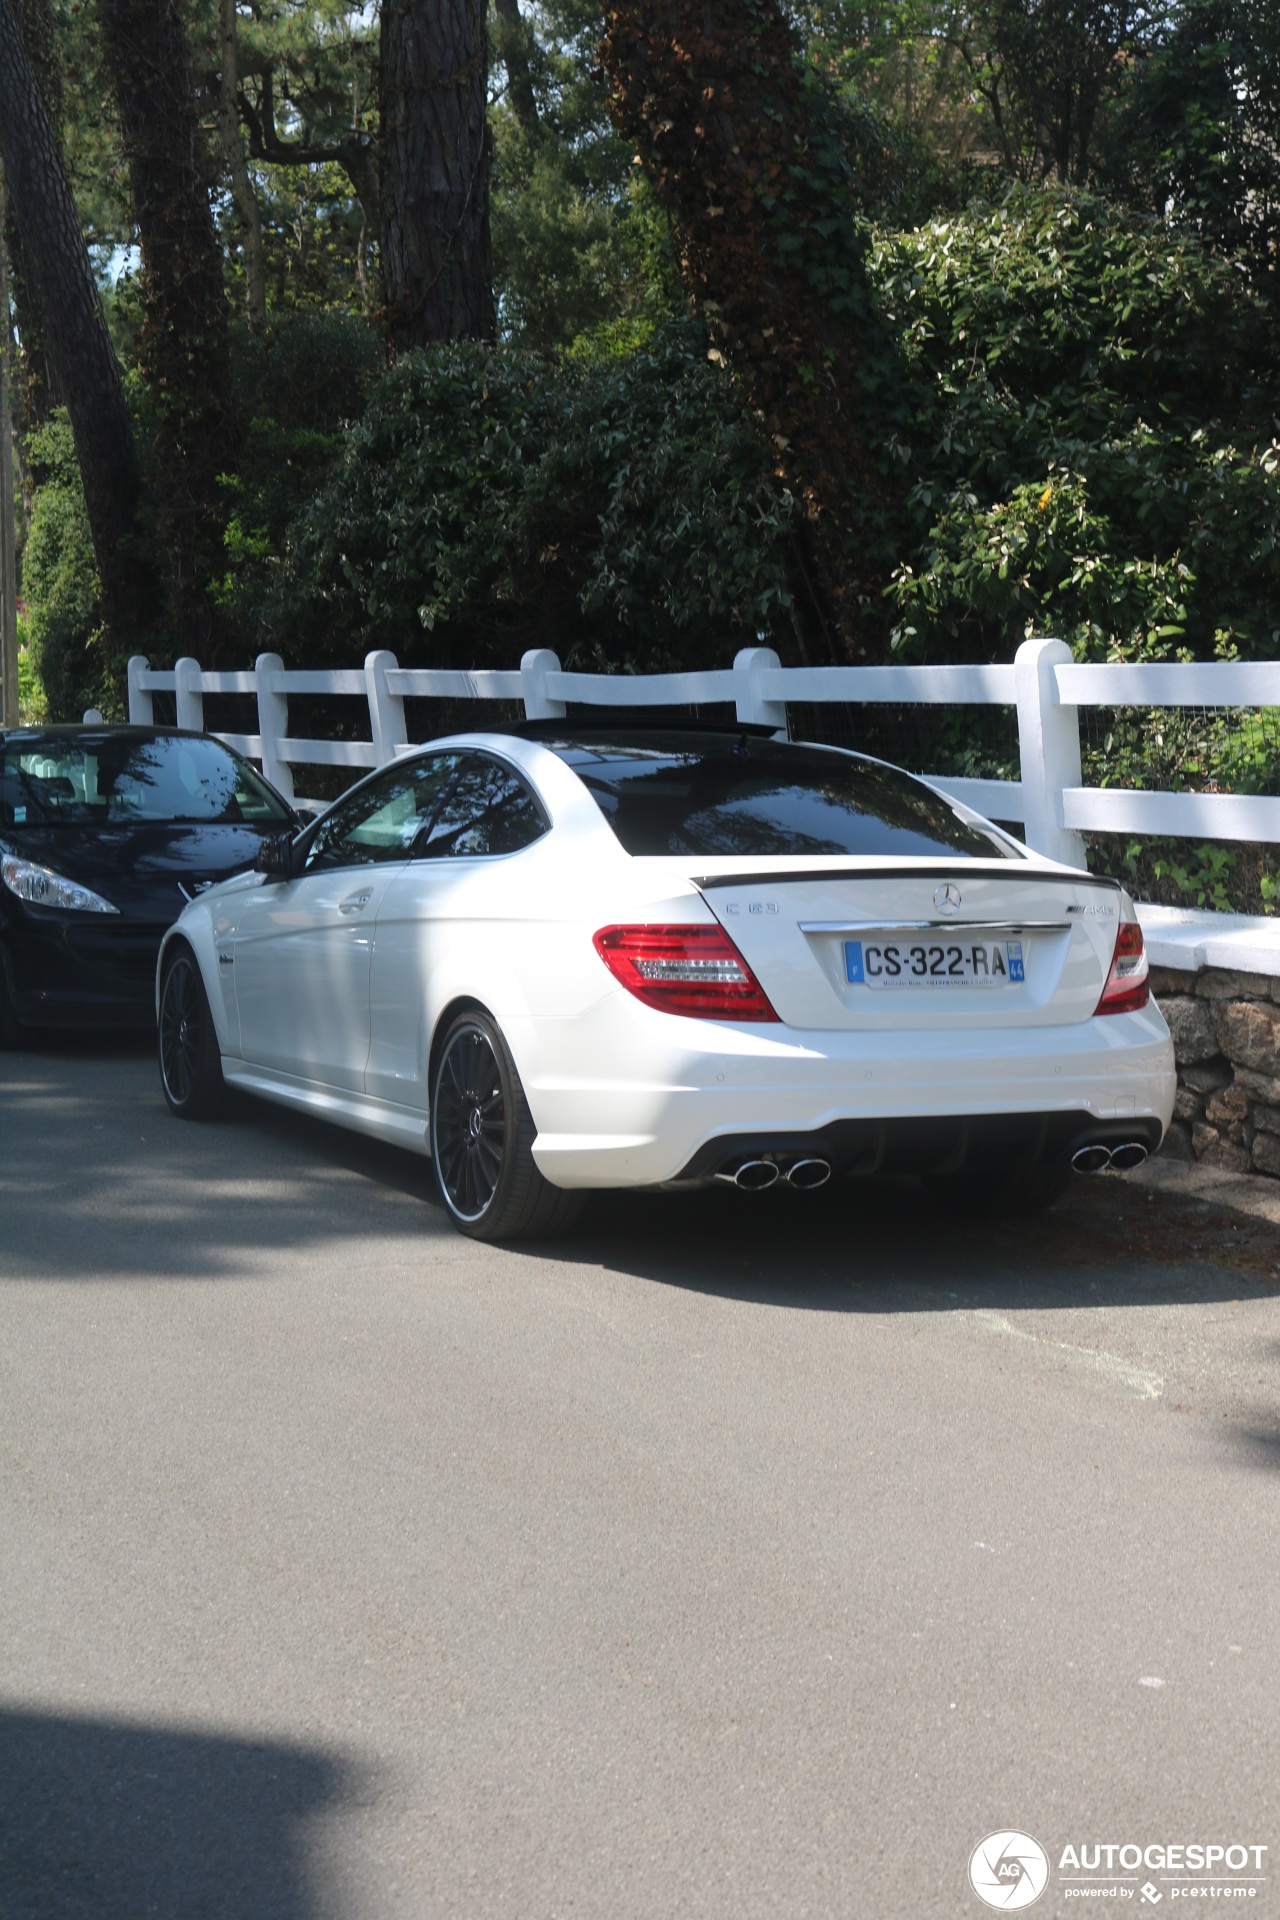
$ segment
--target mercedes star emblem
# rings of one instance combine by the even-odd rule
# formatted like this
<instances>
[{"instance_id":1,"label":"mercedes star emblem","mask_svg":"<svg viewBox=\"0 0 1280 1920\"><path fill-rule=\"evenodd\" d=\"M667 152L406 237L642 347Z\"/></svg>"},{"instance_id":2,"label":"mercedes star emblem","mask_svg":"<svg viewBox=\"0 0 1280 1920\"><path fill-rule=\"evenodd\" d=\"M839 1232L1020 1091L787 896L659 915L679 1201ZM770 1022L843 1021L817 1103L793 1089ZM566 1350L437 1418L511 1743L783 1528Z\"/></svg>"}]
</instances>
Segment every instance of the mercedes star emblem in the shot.
<instances>
[{"instance_id":1,"label":"mercedes star emblem","mask_svg":"<svg viewBox=\"0 0 1280 1920\"><path fill-rule=\"evenodd\" d=\"M957 912L961 904L962 898L959 888L948 881L935 889L933 896L934 905L943 915L950 916Z\"/></svg>"}]
</instances>

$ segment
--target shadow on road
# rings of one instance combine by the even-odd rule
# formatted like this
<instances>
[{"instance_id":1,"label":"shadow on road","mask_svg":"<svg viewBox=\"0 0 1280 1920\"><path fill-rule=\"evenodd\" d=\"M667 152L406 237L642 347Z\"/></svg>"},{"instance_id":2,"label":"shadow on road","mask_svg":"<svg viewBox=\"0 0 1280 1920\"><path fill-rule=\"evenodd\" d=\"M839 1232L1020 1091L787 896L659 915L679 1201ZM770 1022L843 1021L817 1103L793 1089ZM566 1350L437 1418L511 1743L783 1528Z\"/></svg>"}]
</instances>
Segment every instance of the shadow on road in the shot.
<instances>
[{"instance_id":1,"label":"shadow on road","mask_svg":"<svg viewBox=\"0 0 1280 1920\"><path fill-rule=\"evenodd\" d=\"M347 1767L331 1756L292 1747L14 1711L0 1711L0 1876L6 1920L141 1920L148 1914L179 1920L217 1914L228 1920L312 1920L321 1908L306 1876L305 1824L345 1795Z\"/></svg>"},{"instance_id":2,"label":"shadow on road","mask_svg":"<svg viewBox=\"0 0 1280 1920\"><path fill-rule=\"evenodd\" d=\"M1273 1227L1193 1201L1148 1193L1115 1177L1077 1181L1046 1214L985 1221L950 1216L917 1181L852 1183L816 1194L599 1196L579 1232L556 1253L671 1285L801 1310L869 1313L1190 1303L1280 1294L1280 1252Z\"/></svg>"},{"instance_id":3,"label":"shadow on road","mask_svg":"<svg viewBox=\"0 0 1280 1920\"><path fill-rule=\"evenodd\" d=\"M493 1261L550 1257L751 1303L820 1312L888 1313L1209 1302L1280 1294L1280 1249L1272 1224L1107 1175L1075 1179L1066 1196L1044 1215L985 1222L949 1215L917 1181L849 1182L808 1195L793 1192L596 1195L576 1233L562 1241L493 1251ZM3 1063L6 1152L0 1163L0 1203L6 1214L5 1268L19 1278L241 1278L278 1254L324 1244L376 1249L397 1241L421 1246L425 1272L434 1246L454 1232L434 1197L429 1162L316 1119L244 1098L225 1122L198 1126L175 1121L164 1107L148 1039L60 1036Z\"/></svg>"}]
</instances>

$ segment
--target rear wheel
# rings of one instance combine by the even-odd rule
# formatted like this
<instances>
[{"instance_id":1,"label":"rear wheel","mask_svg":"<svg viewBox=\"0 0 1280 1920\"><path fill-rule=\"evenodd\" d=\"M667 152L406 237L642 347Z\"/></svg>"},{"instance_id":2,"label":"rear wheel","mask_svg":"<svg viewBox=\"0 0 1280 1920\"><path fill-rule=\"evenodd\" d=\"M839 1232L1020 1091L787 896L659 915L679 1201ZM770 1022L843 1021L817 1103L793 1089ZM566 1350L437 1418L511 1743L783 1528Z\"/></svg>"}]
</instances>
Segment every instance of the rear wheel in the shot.
<instances>
[{"instance_id":1,"label":"rear wheel","mask_svg":"<svg viewBox=\"0 0 1280 1920\"><path fill-rule=\"evenodd\" d=\"M930 1180L927 1184L940 1201L952 1211L972 1217L1029 1214L1041 1211L1049 1206L1063 1193L1073 1175L1070 1162L1055 1160L1033 1166L999 1172L981 1172Z\"/></svg>"},{"instance_id":2,"label":"rear wheel","mask_svg":"<svg viewBox=\"0 0 1280 1920\"><path fill-rule=\"evenodd\" d=\"M454 1224L467 1236L486 1241L544 1236L567 1229L582 1211L583 1196L553 1188L540 1173L531 1154L536 1131L511 1055L497 1025L477 1010L460 1015L449 1028L438 1051L432 1082L430 1120L432 1159L441 1196Z\"/></svg>"},{"instance_id":3,"label":"rear wheel","mask_svg":"<svg viewBox=\"0 0 1280 1920\"><path fill-rule=\"evenodd\" d=\"M209 1003L197 963L188 947L178 946L167 962L161 984L158 1030L158 1050L163 1092L171 1111L179 1118L200 1120L214 1117L225 1108L227 1092L222 1072L219 1048Z\"/></svg>"}]
</instances>

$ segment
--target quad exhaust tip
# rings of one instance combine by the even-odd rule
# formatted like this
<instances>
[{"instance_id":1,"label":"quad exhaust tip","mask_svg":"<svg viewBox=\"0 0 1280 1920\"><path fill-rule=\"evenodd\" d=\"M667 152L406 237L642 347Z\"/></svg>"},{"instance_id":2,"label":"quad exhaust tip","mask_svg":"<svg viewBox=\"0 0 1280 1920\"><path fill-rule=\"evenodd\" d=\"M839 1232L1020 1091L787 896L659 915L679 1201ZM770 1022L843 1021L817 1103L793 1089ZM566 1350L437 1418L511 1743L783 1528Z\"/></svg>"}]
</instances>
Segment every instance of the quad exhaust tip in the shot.
<instances>
[{"instance_id":1,"label":"quad exhaust tip","mask_svg":"<svg viewBox=\"0 0 1280 1920\"><path fill-rule=\"evenodd\" d=\"M1145 1162L1149 1154L1147 1146L1139 1141L1129 1141L1110 1147L1100 1142L1093 1142L1079 1147L1072 1156L1072 1165L1078 1173L1097 1173L1109 1167L1122 1171L1135 1169Z\"/></svg>"},{"instance_id":2,"label":"quad exhaust tip","mask_svg":"<svg viewBox=\"0 0 1280 1920\"><path fill-rule=\"evenodd\" d=\"M763 1159L753 1159L745 1162L730 1176L733 1184L743 1191L757 1192L766 1190L776 1184L782 1173L776 1162Z\"/></svg>"},{"instance_id":3,"label":"quad exhaust tip","mask_svg":"<svg viewBox=\"0 0 1280 1920\"><path fill-rule=\"evenodd\" d=\"M763 1192L782 1182L799 1191L814 1191L828 1183L832 1176L831 1163L818 1157L804 1157L784 1165L771 1158L754 1157L718 1172L715 1177L720 1182L746 1192ZM1109 1168L1128 1172L1140 1166L1150 1157L1147 1145L1140 1141L1126 1141L1113 1146L1096 1141L1079 1146L1072 1156L1072 1165L1077 1172L1088 1174L1099 1173Z\"/></svg>"},{"instance_id":4,"label":"quad exhaust tip","mask_svg":"<svg viewBox=\"0 0 1280 1920\"><path fill-rule=\"evenodd\" d=\"M831 1165L823 1159L807 1158L796 1161L788 1168L785 1176L791 1186L804 1191L812 1191L826 1184L831 1177Z\"/></svg>"},{"instance_id":5,"label":"quad exhaust tip","mask_svg":"<svg viewBox=\"0 0 1280 1920\"><path fill-rule=\"evenodd\" d=\"M783 1166L773 1159L758 1158L748 1159L732 1170L721 1170L715 1177L719 1181L749 1192L762 1192L774 1186L781 1180L799 1191L813 1191L830 1181L832 1171L830 1163L822 1159L807 1157Z\"/></svg>"}]
</instances>

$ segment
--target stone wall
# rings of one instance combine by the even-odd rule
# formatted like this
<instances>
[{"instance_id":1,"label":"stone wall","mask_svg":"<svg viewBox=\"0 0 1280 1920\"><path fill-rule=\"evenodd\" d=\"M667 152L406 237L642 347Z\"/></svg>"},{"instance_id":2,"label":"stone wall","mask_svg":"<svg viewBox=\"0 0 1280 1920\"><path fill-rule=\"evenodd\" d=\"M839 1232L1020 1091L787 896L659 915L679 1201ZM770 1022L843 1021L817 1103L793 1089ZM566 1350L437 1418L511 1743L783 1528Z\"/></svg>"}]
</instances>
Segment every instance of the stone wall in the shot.
<instances>
[{"instance_id":1,"label":"stone wall","mask_svg":"<svg viewBox=\"0 0 1280 1920\"><path fill-rule=\"evenodd\" d=\"M1193 973L1152 966L1151 986L1173 1036L1178 1070L1175 1115L1162 1153L1234 1172L1254 1172L1280 1179L1280 977L1210 968Z\"/></svg>"}]
</instances>

